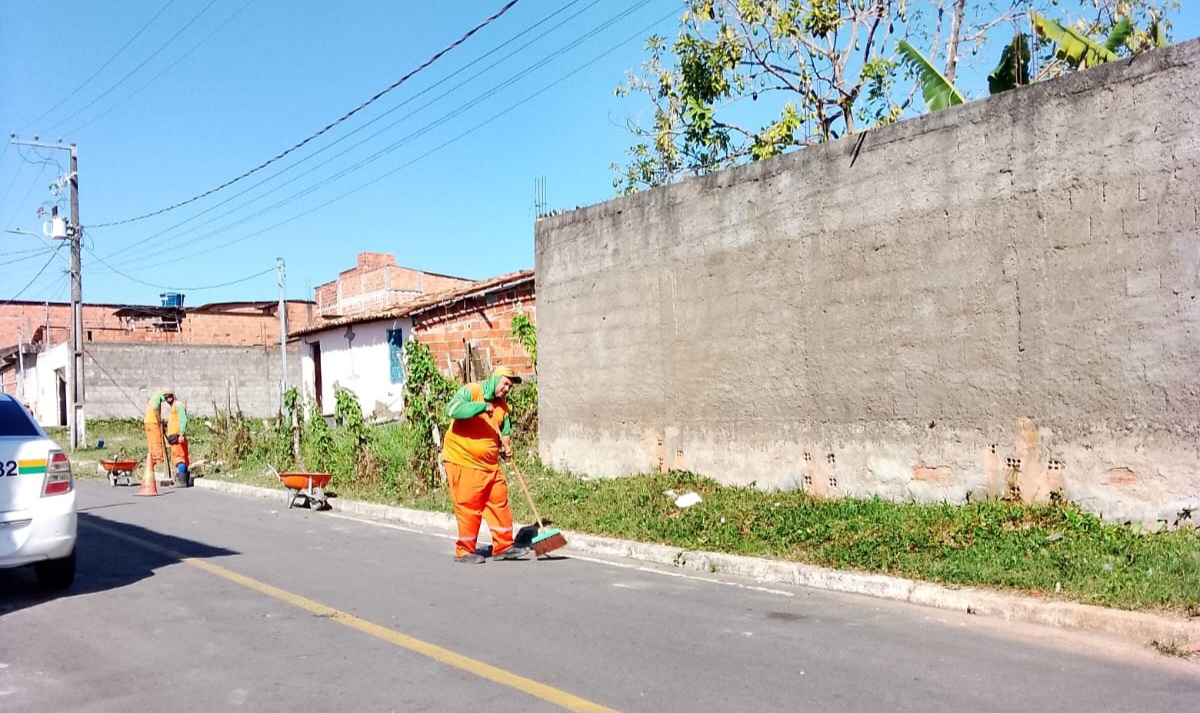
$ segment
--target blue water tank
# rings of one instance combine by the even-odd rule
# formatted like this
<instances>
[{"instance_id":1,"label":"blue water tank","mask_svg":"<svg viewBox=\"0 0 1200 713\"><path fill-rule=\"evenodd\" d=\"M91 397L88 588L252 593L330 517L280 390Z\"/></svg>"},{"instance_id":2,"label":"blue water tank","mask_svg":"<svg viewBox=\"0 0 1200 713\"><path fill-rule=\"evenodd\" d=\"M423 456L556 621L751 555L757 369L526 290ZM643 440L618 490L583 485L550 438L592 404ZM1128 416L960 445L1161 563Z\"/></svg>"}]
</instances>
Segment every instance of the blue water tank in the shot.
<instances>
[{"instance_id":1,"label":"blue water tank","mask_svg":"<svg viewBox=\"0 0 1200 713\"><path fill-rule=\"evenodd\" d=\"M161 302L163 307L182 308L184 300L184 295L180 293L170 292L160 294Z\"/></svg>"}]
</instances>

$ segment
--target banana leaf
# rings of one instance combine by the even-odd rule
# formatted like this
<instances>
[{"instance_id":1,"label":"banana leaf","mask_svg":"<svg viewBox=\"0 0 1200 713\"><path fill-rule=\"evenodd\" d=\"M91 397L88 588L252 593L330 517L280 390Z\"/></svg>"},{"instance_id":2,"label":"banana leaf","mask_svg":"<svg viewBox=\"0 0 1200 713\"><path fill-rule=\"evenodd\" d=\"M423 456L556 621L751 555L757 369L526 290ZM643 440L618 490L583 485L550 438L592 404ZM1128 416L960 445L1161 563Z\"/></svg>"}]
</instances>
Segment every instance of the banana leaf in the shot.
<instances>
[{"instance_id":1,"label":"banana leaf","mask_svg":"<svg viewBox=\"0 0 1200 713\"><path fill-rule=\"evenodd\" d=\"M996 94L1030 83L1029 66L1031 56L1028 38L1024 33L1018 33L1009 44L1004 47L1000 61L992 73L988 75L989 93Z\"/></svg>"},{"instance_id":2,"label":"banana leaf","mask_svg":"<svg viewBox=\"0 0 1200 713\"><path fill-rule=\"evenodd\" d=\"M965 97L948 81L944 75L917 50L907 42L902 40L898 44L898 49L903 59L917 74L921 84L923 96L928 111L936 111L951 106L965 103Z\"/></svg>"},{"instance_id":3,"label":"banana leaf","mask_svg":"<svg viewBox=\"0 0 1200 713\"><path fill-rule=\"evenodd\" d=\"M1054 21L1035 13L1032 17L1035 28L1041 36L1058 44L1054 56L1075 68L1086 68L1116 60L1117 56L1114 51L1070 27L1065 27Z\"/></svg>"},{"instance_id":4,"label":"banana leaf","mask_svg":"<svg viewBox=\"0 0 1200 713\"><path fill-rule=\"evenodd\" d=\"M1124 46L1132 33L1133 29L1132 23L1128 17L1123 17L1114 27L1105 42L1105 47L1111 52L1116 53L1120 48Z\"/></svg>"}]
</instances>

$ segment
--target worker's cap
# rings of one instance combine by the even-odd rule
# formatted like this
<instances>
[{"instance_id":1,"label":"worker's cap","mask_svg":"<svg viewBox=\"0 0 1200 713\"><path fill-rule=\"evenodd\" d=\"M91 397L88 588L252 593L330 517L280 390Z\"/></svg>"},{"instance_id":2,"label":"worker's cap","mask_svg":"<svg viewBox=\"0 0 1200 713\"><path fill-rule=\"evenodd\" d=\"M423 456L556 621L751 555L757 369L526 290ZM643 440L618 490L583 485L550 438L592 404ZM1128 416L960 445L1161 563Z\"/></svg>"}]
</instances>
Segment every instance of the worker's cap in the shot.
<instances>
[{"instance_id":1,"label":"worker's cap","mask_svg":"<svg viewBox=\"0 0 1200 713\"><path fill-rule=\"evenodd\" d=\"M164 388L160 390L164 398L168 396L174 397L174 393L173 389L169 388Z\"/></svg>"},{"instance_id":2,"label":"worker's cap","mask_svg":"<svg viewBox=\"0 0 1200 713\"><path fill-rule=\"evenodd\" d=\"M492 374L493 377L507 377L514 383L522 383L522 378L516 375L511 367L503 366L495 368Z\"/></svg>"}]
</instances>

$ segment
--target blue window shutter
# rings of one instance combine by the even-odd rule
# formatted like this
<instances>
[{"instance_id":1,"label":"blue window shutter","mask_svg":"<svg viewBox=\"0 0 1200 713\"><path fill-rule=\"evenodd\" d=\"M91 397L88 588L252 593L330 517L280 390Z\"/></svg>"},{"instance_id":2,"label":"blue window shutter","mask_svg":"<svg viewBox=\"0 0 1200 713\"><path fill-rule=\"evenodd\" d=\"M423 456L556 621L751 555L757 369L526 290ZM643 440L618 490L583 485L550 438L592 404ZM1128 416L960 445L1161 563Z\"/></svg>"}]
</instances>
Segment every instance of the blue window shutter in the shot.
<instances>
[{"instance_id":1,"label":"blue window shutter","mask_svg":"<svg viewBox=\"0 0 1200 713\"><path fill-rule=\"evenodd\" d=\"M396 384L402 383L404 379L402 359L402 352L403 344L402 329L387 330L387 339L389 351L390 369L390 377L391 383Z\"/></svg>"}]
</instances>

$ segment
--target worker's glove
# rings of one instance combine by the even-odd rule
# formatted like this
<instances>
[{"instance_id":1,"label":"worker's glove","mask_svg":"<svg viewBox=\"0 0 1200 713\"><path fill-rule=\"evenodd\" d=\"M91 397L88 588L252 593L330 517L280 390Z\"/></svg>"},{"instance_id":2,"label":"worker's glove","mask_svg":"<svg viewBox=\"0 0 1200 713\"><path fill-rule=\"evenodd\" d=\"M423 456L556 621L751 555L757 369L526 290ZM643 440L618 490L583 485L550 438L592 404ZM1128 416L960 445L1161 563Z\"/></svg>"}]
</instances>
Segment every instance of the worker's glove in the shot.
<instances>
[{"instance_id":1,"label":"worker's glove","mask_svg":"<svg viewBox=\"0 0 1200 713\"><path fill-rule=\"evenodd\" d=\"M501 439L500 455L507 461L513 457L513 453L510 440L506 437Z\"/></svg>"}]
</instances>

